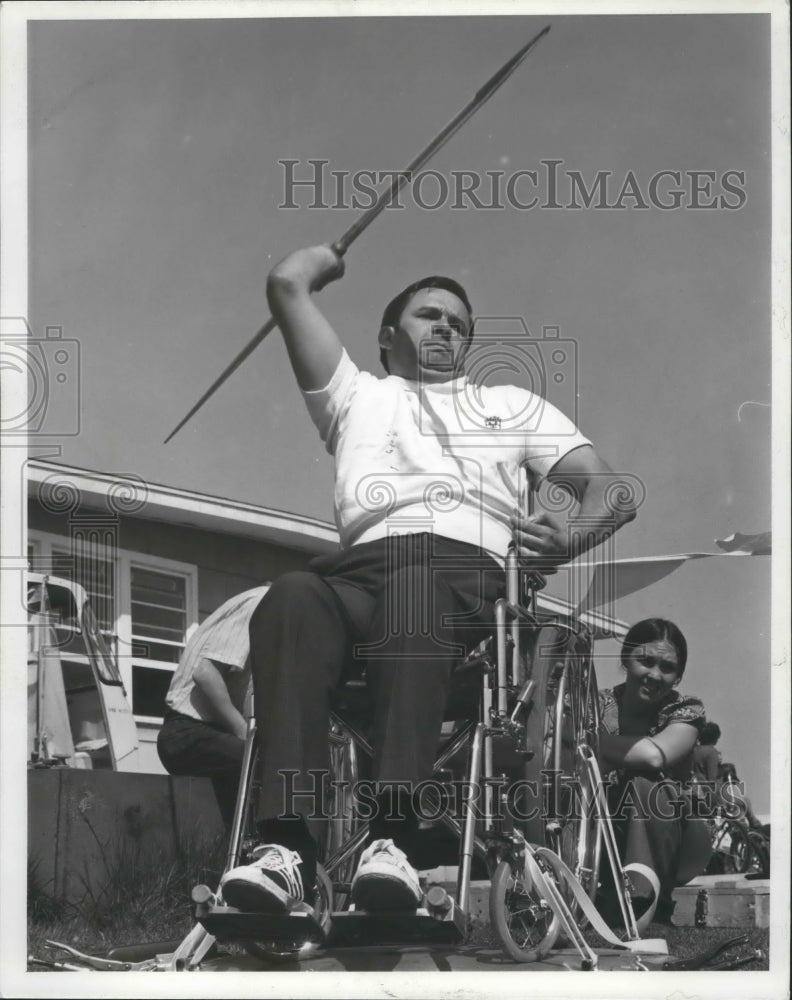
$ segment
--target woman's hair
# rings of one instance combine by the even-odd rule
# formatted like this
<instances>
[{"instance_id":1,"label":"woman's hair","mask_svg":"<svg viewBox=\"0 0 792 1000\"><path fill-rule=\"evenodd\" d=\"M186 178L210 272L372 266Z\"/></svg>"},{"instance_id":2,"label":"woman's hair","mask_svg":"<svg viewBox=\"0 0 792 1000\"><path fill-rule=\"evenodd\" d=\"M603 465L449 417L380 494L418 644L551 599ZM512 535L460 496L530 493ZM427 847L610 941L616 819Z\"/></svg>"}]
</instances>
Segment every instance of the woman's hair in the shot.
<instances>
[{"instance_id":1,"label":"woman's hair","mask_svg":"<svg viewBox=\"0 0 792 1000\"><path fill-rule=\"evenodd\" d=\"M638 622L631 627L624 639L621 651L621 663L625 668L628 659L633 650L646 644L661 640L667 641L674 646L677 656L677 677L681 678L685 669L687 658L687 644L684 636L679 628L673 622L660 618L648 618Z\"/></svg>"},{"instance_id":2,"label":"woman's hair","mask_svg":"<svg viewBox=\"0 0 792 1000\"><path fill-rule=\"evenodd\" d=\"M721 736L721 729L716 723L708 721L702 727L699 734L699 743L702 745L713 746L717 743Z\"/></svg>"},{"instance_id":3,"label":"woman's hair","mask_svg":"<svg viewBox=\"0 0 792 1000\"><path fill-rule=\"evenodd\" d=\"M427 288L436 288L448 291L455 295L465 306L472 321L472 310L467 293L463 287L453 279L443 276L434 275L420 279L410 284L389 302L384 311L381 322L380 327L394 327L398 326L402 313L412 296L422 289ZM380 361L388 372L388 351L380 349ZM473 333L472 324L468 334L468 339L472 339Z\"/></svg>"}]
</instances>

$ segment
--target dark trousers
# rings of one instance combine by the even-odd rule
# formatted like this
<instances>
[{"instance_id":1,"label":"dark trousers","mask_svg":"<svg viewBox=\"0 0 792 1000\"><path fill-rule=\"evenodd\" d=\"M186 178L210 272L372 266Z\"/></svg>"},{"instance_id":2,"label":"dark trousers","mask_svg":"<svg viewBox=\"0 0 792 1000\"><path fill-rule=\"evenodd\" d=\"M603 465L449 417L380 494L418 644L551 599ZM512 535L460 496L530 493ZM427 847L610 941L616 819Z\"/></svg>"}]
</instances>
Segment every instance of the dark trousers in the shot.
<instances>
[{"instance_id":1,"label":"dark trousers","mask_svg":"<svg viewBox=\"0 0 792 1000\"><path fill-rule=\"evenodd\" d=\"M310 792L316 785L309 772L328 772L328 718L332 695L349 665L365 667L370 704L369 735L376 752L373 777L382 782L405 781L415 784L431 775L451 677L456 662L493 630L493 603L502 592L503 572L490 556L473 546L424 533L379 540L311 561L308 571L288 573L275 582L252 616L250 627L252 665L261 768L260 821L290 814L309 816L315 797L288 801L284 784Z\"/></svg>"},{"instance_id":2,"label":"dark trousers","mask_svg":"<svg viewBox=\"0 0 792 1000\"><path fill-rule=\"evenodd\" d=\"M231 827L237 795L244 749L244 741L212 724L170 710L165 716L157 741L158 754L163 765L170 774L209 777L212 782L220 813L227 828Z\"/></svg>"}]
</instances>

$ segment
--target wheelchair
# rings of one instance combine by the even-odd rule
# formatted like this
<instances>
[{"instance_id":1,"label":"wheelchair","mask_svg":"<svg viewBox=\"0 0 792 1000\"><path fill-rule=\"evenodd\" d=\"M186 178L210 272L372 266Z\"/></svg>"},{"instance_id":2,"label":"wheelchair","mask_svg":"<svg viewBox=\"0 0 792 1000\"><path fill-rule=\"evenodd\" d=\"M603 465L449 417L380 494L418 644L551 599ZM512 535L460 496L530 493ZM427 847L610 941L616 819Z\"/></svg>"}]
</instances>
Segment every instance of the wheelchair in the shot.
<instances>
[{"instance_id":1,"label":"wheelchair","mask_svg":"<svg viewBox=\"0 0 792 1000\"><path fill-rule=\"evenodd\" d=\"M452 896L441 884L425 885L422 903L414 913L357 913L351 901L351 879L368 836L368 824L356 815L353 790L373 752L354 710L365 680L357 675L347 679L330 714L329 733L333 793L319 860L316 906L303 904L287 915L244 913L224 904L220 892L201 885L192 890L197 924L173 956L172 969L197 968L214 941L240 943L248 953L268 963L298 958L317 948L378 943L464 942L471 922L471 883L474 875L490 880L489 917L504 952L516 962L536 962L547 954L562 934L580 945L576 922L596 894L604 838L596 787L589 772L598 750L599 712L596 676L591 657L593 634L578 622L537 610L537 590L544 580L521 567L513 547L506 557L506 595L495 603L495 633L462 662L453 675L442 739L430 788L438 809L428 832L458 840L456 893ZM245 863L257 840L251 833L252 800L255 795L256 751L255 720L250 719L226 869ZM559 879L557 858L574 879ZM450 796L457 808L446 808Z\"/></svg>"},{"instance_id":2,"label":"wheelchair","mask_svg":"<svg viewBox=\"0 0 792 1000\"><path fill-rule=\"evenodd\" d=\"M712 854L707 869L707 874L748 874L755 878L768 876L770 868L769 851L769 842L764 833L750 828L745 820L728 816L723 809L719 807L711 823L712 835Z\"/></svg>"}]
</instances>

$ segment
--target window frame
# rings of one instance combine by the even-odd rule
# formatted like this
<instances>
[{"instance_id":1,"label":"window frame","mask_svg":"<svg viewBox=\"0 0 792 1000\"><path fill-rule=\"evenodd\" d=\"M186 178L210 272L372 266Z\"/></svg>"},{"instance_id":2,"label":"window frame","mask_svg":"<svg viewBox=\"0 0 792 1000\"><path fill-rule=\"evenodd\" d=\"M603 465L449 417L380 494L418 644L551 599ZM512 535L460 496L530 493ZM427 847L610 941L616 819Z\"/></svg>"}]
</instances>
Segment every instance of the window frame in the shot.
<instances>
[{"instance_id":1,"label":"window frame","mask_svg":"<svg viewBox=\"0 0 792 1000\"><path fill-rule=\"evenodd\" d=\"M174 674L178 663L155 660L133 655L132 634L131 579L132 567L184 578L185 584L185 645L198 626L198 566L194 564L120 547L114 551L107 546L95 545L92 550L97 557L114 563L114 630L111 634L115 640L115 657L130 706L133 710L133 679L135 666L161 670ZM31 528L27 537L33 559L31 570L41 572L40 566L46 563L51 565L53 549L69 548L73 542L68 536ZM161 725L162 717L134 713L136 724L146 726ZM103 635L108 636L107 630L102 630Z\"/></svg>"}]
</instances>

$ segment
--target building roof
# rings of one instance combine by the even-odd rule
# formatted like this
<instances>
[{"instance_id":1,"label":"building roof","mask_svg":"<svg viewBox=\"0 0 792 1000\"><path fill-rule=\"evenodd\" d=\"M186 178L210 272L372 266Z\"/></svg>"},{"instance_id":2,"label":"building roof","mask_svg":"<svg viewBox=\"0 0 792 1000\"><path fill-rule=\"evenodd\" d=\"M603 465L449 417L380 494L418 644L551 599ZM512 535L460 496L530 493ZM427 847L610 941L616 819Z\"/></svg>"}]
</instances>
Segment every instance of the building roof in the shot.
<instances>
[{"instance_id":1,"label":"building roof","mask_svg":"<svg viewBox=\"0 0 792 1000\"><path fill-rule=\"evenodd\" d=\"M28 462L28 492L39 499L47 510L67 512L79 502L87 507L158 522L235 535L316 553L331 551L338 546L338 532L332 524L313 518L238 501L144 481L134 476L108 474L41 460Z\"/></svg>"}]
</instances>

